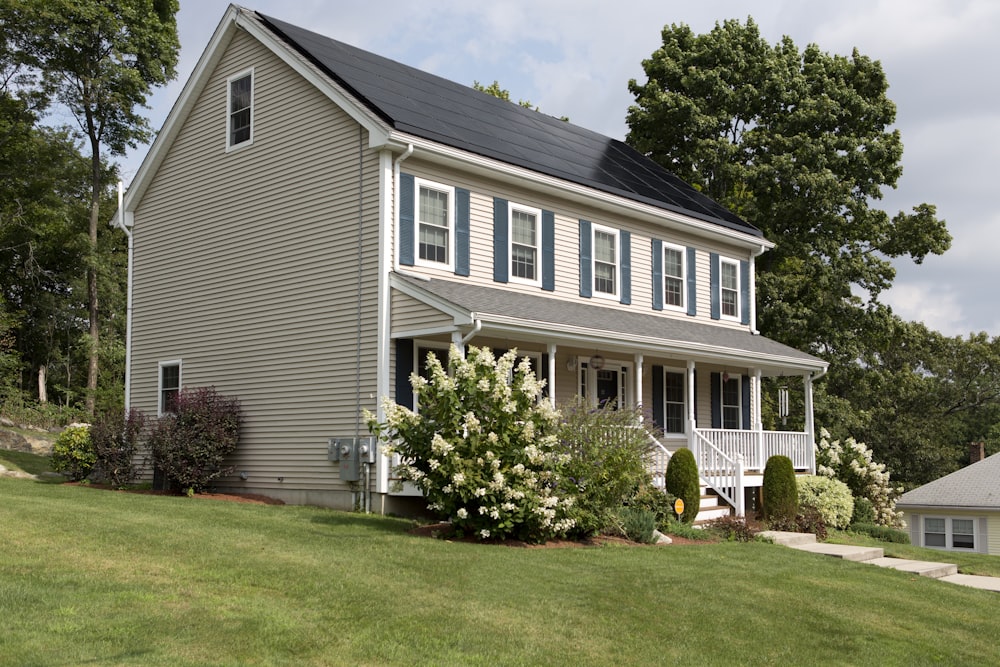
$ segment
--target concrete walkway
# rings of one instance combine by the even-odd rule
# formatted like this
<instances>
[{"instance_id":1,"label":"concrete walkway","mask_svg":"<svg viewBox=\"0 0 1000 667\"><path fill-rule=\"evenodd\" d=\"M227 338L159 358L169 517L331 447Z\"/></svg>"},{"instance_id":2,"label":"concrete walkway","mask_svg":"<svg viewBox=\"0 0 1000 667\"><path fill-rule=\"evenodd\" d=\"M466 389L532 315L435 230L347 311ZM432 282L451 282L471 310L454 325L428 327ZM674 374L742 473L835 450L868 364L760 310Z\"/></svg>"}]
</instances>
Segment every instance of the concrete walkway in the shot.
<instances>
[{"instance_id":1,"label":"concrete walkway","mask_svg":"<svg viewBox=\"0 0 1000 667\"><path fill-rule=\"evenodd\" d=\"M1000 578L993 577L958 574L956 565L948 563L923 561L886 557L882 548L823 543L817 543L813 534L773 531L765 531L759 534L777 544L803 551L831 556L857 562L862 562L937 579L951 583L986 590L1000 592Z\"/></svg>"}]
</instances>

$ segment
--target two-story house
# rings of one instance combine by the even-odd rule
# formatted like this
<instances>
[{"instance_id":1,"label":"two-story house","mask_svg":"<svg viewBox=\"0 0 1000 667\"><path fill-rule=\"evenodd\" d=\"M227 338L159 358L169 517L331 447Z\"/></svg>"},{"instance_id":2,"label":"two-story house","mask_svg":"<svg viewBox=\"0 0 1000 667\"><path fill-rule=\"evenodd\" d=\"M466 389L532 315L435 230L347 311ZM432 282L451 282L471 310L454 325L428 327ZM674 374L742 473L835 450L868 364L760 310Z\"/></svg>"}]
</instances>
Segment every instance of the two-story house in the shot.
<instances>
[{"instance_id":1,"label":"two-story house","mask_svg":"<svg viewBox=\"0 0 1000 667\"><path fill-rule=\"evenodd\" d=\"M360 411L379 409L381 396L412 405L409 378L427 352L473 344L530 356L547 382L548 399L558 403L580 397L640 407L663 431L655 446L662 455L684 445L695 450L703 476L739 512L768 455L787 454L801 471L813 468L812 381L827 370L824 361L761 336L755 330L754 261L772 245L761 232L621 142L243 8L230 6L125 196L120 213L133 238L126 389L126 403L151 415L162 414L181 387L212 386L241 400L246 420L233 474L222 486L305 503L348 508L363 491L374 511L388 511L401 502L391 489L391 462L379 455L359 481L346 481L328 450L328 440L368 435ZM761 426L761 378L778 375L804 377L805 432L764 432Z\"/></svg>"}]
</instances>

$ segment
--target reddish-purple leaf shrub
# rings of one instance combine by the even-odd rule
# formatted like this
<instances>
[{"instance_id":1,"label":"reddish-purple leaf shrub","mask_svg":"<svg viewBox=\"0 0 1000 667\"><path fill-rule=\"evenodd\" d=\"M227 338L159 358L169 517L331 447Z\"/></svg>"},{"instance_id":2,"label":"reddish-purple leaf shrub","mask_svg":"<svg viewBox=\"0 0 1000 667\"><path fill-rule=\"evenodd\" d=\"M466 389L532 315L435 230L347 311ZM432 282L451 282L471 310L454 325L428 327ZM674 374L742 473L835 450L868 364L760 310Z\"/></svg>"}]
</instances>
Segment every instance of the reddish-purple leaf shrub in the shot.
<instances>
[{"instance_id":1,"label":"reddish-purple leaf shrub","mask_svg":"<svg viewBox=\"0 0 1000 667\"><path fill-rule=\"evenodd\" d=\"M90 428L90 437L96 460L90 476L96 481L106 483L119 488L131 483L138 475L140 467L137 463L136 454L138 441L146 424L146 418L140 411L132 409L126 415L123 409L115 409L100 414Z\"/></svg>"}]
</instances>

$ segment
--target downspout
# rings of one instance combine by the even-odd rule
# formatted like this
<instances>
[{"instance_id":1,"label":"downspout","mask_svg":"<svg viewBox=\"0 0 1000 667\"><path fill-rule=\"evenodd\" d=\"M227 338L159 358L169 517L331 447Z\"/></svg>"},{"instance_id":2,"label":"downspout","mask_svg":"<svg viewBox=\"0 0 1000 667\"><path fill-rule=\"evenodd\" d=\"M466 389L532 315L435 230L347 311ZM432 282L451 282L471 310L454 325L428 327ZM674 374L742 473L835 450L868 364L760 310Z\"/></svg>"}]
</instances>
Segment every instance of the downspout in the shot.
<instances>
[{"instance_id":1,"label":"downspout","mask_svg":"<svg viewBox=\"0 0 1000 667\"><path fill-rule=\"evenodd\" d=\"M124 191L123 182L118 181L118 214L114 222L126 235L128 240L127 251L127 293L125 371L124 388L124 405L126 417L130 409L131 401L131 378L132 344L133 287L133 253L134 243L132 230L125 222L126 215L123 207Z\"/></svg>"},{"instance_id":2,"label":"downspout","mask_svg":"<svg viewBox=\"0 0 1000 667\"><path fill-rule=\"evenodd\" d=\"M766 251L766 247L761 245L757 251L751 253L749 260L749 276L750 284L749 289L750 297L750 330L753 335L760 335L757 329L756 312L756 283L755 258L761 255Z\"/></svg>"}]
</instances>

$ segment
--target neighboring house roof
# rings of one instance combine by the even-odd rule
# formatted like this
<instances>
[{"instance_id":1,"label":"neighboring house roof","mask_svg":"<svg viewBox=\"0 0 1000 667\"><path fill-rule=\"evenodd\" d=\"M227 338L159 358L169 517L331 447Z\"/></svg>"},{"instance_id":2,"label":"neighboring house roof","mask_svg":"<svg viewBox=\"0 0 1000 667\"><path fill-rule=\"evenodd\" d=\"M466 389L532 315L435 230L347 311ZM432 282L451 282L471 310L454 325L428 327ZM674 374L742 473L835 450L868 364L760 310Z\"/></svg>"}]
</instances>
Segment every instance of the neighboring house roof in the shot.
<instances>
[{"instance_id":1,"label":"neighboring house roof","mask_svg":"<svg viewBox=\"0 0 1000 667\"><path fill-rule=\"evenodd\" d=\"M746 360L746 366L760 366L786 370L791 366L807 370L823 370L828 364L823 360L742 328L716 326L684 318L632 312L618 308L602 306L442 279L423 280L395 273L392 282L397 288L440 309L450 308L455 314L461 312L469 323L478 319L486 326L529 330L563 338L578 335L590 345L600 341L603 346L622 345L644 345L667 352L672 350L689 355L693 352L722 361Z\"/></svg>"},{"instance_id":2,"label":"neighboring house roof","mask_svg":"<svg viewBox=\"0 0 1000 667\"><path fill-rule=\"evenodd\" d=\"M527 109L476 90L259 13L267 28L342 86L395 130L530 170L762 238L762 232L622 142L536 111Z\"/></svg>"},{"instance_id":3,"label":"neighboring house roof","mask_svg":"<svg viewBox=\"0 0 1000 667\"><path fill-rule=\"evenodd\" d=\"M988 457L939 479L905 493L897 500L897 507L987 508L1000 510L1000 453Z\"/></svg>"}]
</instances>

